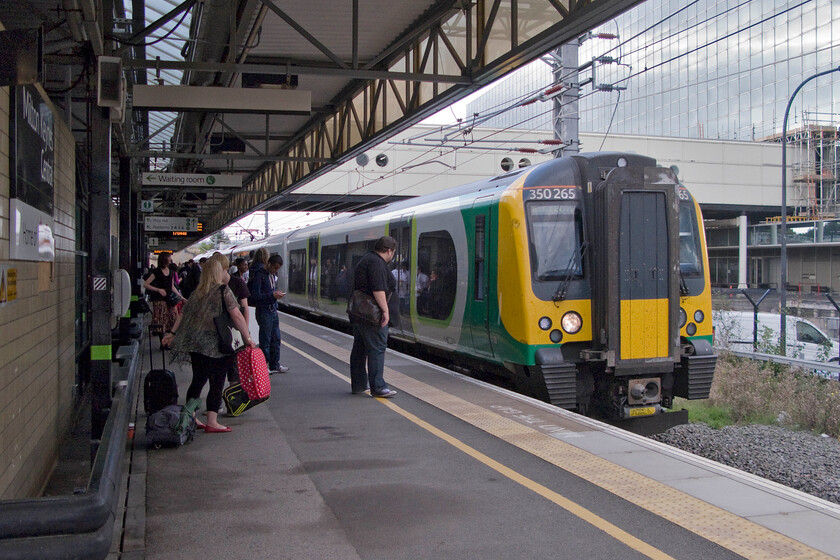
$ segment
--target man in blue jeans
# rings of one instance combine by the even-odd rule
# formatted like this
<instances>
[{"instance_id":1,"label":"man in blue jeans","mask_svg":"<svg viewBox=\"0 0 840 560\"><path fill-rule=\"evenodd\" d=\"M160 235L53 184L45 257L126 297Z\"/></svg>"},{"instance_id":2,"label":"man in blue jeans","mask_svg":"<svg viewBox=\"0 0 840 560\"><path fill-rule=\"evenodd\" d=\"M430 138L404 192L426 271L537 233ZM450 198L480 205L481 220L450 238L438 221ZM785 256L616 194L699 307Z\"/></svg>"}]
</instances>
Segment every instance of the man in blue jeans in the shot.
<instances>
[{"instance_id":1,"label":"man in blue jeans","mask_svg":"<svg viewBox=\"0 0 840 560\"><path fill-rule=\"evenodd\" d=\"M352 326L354 339L350 358L351 380L351 390L353 394L363 394L368 386L371 396L389 398L398 394L387 386L383 377L385 351L387 347L388 329L390 317L388 302L389 297L396 288L396 282L388 267L395 254L397 243L393 237L385 236L377 240L373 250L365 255L356 266L354 276L354 290L360 290L373 297L382 311L382 319L379 327L353 322Z\"/></svg>"},{"instance_id":2,"label":"man in blue jeans","mask_svg":"<svg viewBox=\"0 0 840 560\"><path fill-rule=\"evenodd\" d=\"M285 296L285 292L278 290L276 286L276 275L283 263L282 257L275 255L269 257L267 249L261 248L256 251L253 263L250 268L248 286L250 293L248 300L249 305L255 307L255 317L259 327L259 345L265 356L270 374L283 373L288 372L288 367L281 365L279 359L281 340L281 334L279 329L278 300Z\"/></svg>"}]
</instances>

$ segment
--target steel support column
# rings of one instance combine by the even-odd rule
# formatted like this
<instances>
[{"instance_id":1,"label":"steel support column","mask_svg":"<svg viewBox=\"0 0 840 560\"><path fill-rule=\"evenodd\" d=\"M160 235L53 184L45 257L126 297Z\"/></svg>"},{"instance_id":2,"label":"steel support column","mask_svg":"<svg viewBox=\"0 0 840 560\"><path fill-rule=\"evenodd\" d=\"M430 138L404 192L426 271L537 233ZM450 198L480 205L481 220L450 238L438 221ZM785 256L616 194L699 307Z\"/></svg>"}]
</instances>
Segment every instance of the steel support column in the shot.
<instances>
[{"instance_id":1,"label":"steel support column","mask_svg":"<svg viewBox=\"0 0 840 560\"><path fill-rule=\"evenodd\" d=\"M111 246L110 225L111 195L110 191L111 175L111 127L107 110L92 106L91 111L91 169L90 216L92 225L90 258L91 262L91 373L90 378L92 417L91 447L93 455L101 437L111 406L111 294Z\"/></svg>"},{"instance_id":2,"label":"steel support column","mask_svg":"<svg viewBox=\"0 0 840 560\"><path fill-rule=\"evenodd\" d=\"M138 275L133 265L132 255L133 239L136 234L134 226L136 221L135 217L137 210L131 183L131 159L127 157L120 157L119 162L120 199L119 216L119 267L127 271L131 277L133 286ZM120 318L119 329L120 344L127 344L130 339L131 311L125 316ZM132 288L132 296L136 295Z\"/></svg>"}]
</instances>

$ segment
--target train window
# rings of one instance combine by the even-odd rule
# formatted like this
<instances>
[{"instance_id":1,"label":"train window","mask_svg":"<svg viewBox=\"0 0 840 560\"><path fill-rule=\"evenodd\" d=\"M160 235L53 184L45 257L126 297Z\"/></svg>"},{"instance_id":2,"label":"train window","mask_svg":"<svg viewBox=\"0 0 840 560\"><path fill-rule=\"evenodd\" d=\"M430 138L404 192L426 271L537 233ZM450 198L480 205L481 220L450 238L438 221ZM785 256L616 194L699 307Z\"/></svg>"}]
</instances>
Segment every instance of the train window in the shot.
<instances>
[{"instance_id":1,"label":"train window","mask_svg":"<svg viewBox=\"0 0 840 560\"><path fill-rule=\"evenodd\" d=\"M289 258L288 272L289 276L289 293L305 294L307 264L306 263L306 249L298 249L290 251Z\"/></svg>"},{"instance_id":2,"label":"train window","mask_svg":"<svg viewBox=\"0 0 840 560\"><path fill-rule=\"evenodd\" d=\"M691 204L687 203L681 203L679 209L679 250L680 270L684 276L699 276L702 272L701 254L696 217Z\"/></svg>"},{"instance_id":3,"label":"train window","mask_svg":"<svg viewBox=\"0 0 840 560\"><path fill-rule=\"evenodd\" d=\"M576 202L558 201L548 202L530 203L526 205L529 229L529 240L532 271L536 280L542 281L563 279L571 275L579 276L583 275L581 254L582 236L582 222L581 213Z\"/></svg>"},{"instance_id":4,"label":"train window","mask_svg":"<svg viewBox=\"0 0 840 560\"><path fill-rule=\"evenodd\" d=\"M392 309L403 315L408 315L411 286L411 228L407 219L402 219L397 222L392 222L389 233L398 243L394 257L390 264L392 274L396 282L398 306L392 305Z\"/></svg>"},{"instance_id":5,"label":"train window","mask_svg":"<svg viewBox=\"0 0 840 560\"><path fill-rule=\"evenodd\" d=\"M333 301L337 301L339 296L346 297L346 285L342 288L342 283L346 284L347 280L346 267L344 261L344 255L346 252L343 245L333 245L331 246L322 246L321 251L320 284L320 296ZM342 271L345 273L341 276Z\"/></svg>"},{"instance_id":6,"label":"train window","mask_svg":"<svg viewBox=\"0 0 840 560\"><path fill-rule=\"evenodd\" d=\"M476 216L475 233L475 241L474 245L475 249L474 286L474 300L481 301L485 300L485 287L486 283L485 278L485 215Z\"/></svg>"},{"instance_id":7,"label":"train window","mask_svg":"<svg viewBox=\"0 0 840 560\"><path fill-rule=\"evenodd\" d=\"M449 233L445 231L436 231L420 234L418 240L418 273L416 281L416 303L417 313L421 316L437 319L446 319L451 314L454 304L457 285L457 261L454 243Z\"/></svg>"}]
</instances>

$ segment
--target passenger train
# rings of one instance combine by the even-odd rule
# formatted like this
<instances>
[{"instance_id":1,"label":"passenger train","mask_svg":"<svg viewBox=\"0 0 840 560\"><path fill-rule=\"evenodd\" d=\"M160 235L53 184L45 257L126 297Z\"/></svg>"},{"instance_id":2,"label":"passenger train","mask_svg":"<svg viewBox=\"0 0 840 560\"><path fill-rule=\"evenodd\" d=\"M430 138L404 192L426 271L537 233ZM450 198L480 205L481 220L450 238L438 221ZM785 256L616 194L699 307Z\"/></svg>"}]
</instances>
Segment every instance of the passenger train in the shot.
<instances>
[{"instance_id":1,"label":"passenger train","mask_svg":"<svg viewBox=\"0 0 840 560\"><path fill-rule=\"evenodd\" d=\"M469 368L490 368L503 374L522 392L562 407L619 419L654 415L672 406L672 397L707 398L717 360L712 348L711 294L705 237L700 207L671 169L658 167L654 159L630 153L592 153L560 158L481 181L333 220L237 247L229 257L250 256L261 245L285 259L279 276L284 306L346 322L346 302L351 292L354 266L381 235L391 235L399 244L391 266L398 285L390 303L399 324L390 328L390 336Z\"/></svg>"}]
</instances>

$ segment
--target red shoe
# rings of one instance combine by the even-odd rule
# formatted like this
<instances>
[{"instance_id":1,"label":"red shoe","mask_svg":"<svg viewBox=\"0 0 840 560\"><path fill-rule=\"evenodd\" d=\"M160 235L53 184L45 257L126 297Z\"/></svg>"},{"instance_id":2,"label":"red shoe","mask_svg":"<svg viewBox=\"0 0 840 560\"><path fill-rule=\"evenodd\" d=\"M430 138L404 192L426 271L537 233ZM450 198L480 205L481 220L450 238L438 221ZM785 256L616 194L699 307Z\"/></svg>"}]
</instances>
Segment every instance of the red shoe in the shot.
<instances>
[{"instance_id":1,"label":"red shoe","mask_svg":"<svg viewBox=\"0 0 840 560\"><path fill-rule=\"evenodd\" d=\"M195 419L197 429L206 429L207 427L207 425L197 419Z\"/></svg>"},{"instance_id":2,"label":"red shoe","mask_svg":"<svg viewBox=\"0 0 840 560\"><path fill-rule=\"evenodd\" d=\"M230 432L233 430L229 427L219 428L217 428L207 425L204 426L205 433L223 433Z\"/></svg>"}]
</instances>

